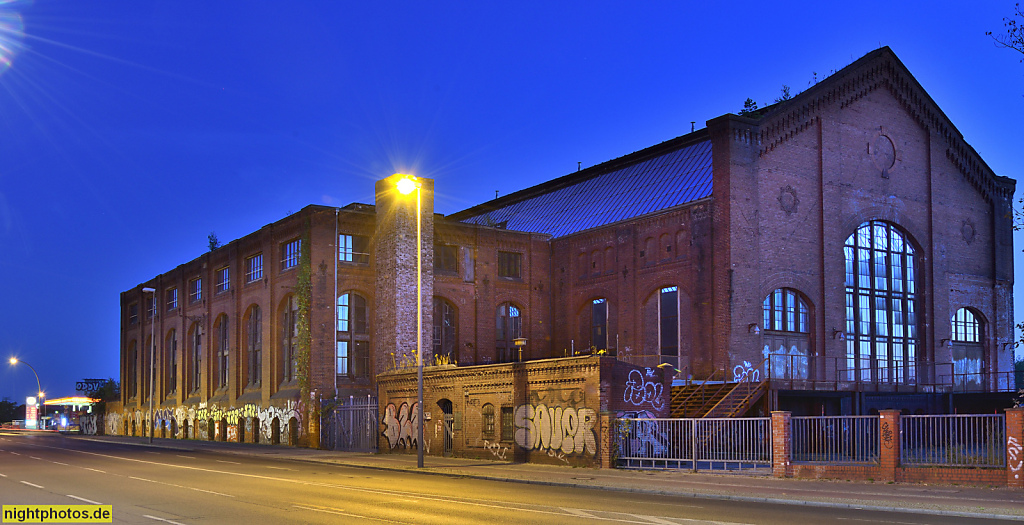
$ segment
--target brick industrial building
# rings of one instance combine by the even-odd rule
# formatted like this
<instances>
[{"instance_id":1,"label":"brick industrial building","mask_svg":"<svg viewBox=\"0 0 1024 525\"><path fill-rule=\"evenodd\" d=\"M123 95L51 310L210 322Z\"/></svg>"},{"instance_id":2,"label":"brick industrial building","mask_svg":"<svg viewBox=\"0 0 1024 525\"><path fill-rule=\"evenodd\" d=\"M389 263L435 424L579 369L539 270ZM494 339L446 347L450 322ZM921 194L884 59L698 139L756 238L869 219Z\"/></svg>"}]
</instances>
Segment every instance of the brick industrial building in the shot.
<instances>
[{"instance_id":1,"label":"brick industrial building","mask_svg":"<svg viewBox=\"0 0 1024 525\"><path fill-rule=\"evenodd\" d=\"M763 406L807 413L864 413L889 407L930 413L951 410L955 391L991 393L1011 389L1013 364L1011 200L1016 182L994 174L888 47L869 54L793 98L747 116L725 115L708 121L705 128L448 216L433 213L433 181L422 178L423 337L429 363L457 363L458 367L551 358L600 350L623 361L649 367L666 362L680 370L676 378L769 379ZM415 203L395 191L393 177L377 182L375 203L335 207L311 206L121 293L122 408L108 419L108 432L140 434L148 413L151 336L156 331L155 400L160 433L245 441L294 441L302 432L300 323L308 323L311 396L323 398L376 394L376 375L410 364L415 352ZM308 307L301 316L301 293L307 293Z\"/></svg>"}]
</instances>

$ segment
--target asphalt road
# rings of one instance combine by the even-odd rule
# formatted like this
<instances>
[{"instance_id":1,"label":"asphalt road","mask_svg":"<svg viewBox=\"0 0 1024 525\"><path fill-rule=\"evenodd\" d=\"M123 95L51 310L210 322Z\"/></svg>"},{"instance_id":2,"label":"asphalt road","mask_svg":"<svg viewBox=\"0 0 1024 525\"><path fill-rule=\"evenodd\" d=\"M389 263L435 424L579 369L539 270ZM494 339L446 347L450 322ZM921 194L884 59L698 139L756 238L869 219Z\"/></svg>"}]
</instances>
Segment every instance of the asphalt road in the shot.
<instances>
[{"instance_id":1,"label":"asphalt road","mask_svg":"<svg viewBox=\"0 0 1024 525\"><path fill-rule=\"evenodd\" d=\"M746 523L791 525L809 523L869 524L966 523L966 518L891 512L751 503L500 482L265 458L256 458L210 452L181 451L81 440L52 434L0 432L0 504L113 505L114 523L244 523L435 523L449 525L464 523L628 523L641 524ZM969 520L997 524L1000 520Z\"/></svg>"}]
</instances>

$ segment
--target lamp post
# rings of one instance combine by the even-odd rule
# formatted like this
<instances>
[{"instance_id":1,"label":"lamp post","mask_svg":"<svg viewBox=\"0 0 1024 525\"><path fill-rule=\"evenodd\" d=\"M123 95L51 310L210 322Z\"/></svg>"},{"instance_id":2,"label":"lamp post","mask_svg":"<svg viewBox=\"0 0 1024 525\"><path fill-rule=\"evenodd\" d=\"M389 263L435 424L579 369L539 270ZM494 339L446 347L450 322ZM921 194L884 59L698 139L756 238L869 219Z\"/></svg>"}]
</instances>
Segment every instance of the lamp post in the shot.
<instances>
[{"instance_id":1,"label":"lamp post","mask_svg":"<svg viewBox=\"0 0 1024 525\"><path fill-rule=\"evenodd\" d=\"M157 308L155 288L145 287L141 289L143 294L148 293L152 294L152 312L150 313L151 321L151 341L150 366L149 419L149 442L153 444L154 424L153 418L154 414L153 400L155 373L155 346L156 340L155 323Z\"/></svg>"},{"instance_id":2,"label":"lamp post","mask_svg":"<svg viewBox=\"0 0 1024 525\"><path fill-rule=\"evenodd\" d=\"M11 357L8 362L13 366L19 364L19 363L28 366L33 373L37 382L37 391L38 399L46 397L41 389L41 387L38 375L34 368L29 363L22 361L15 357ZM39 423L40 419L38 412L37 413L37 419L36 428L38 429L40 425Z\"/></svg>"},{"instance_id":3,"label":"lamp post","mask_svg":"<svg viewBox=\"0 0 1024 525\"><path fill-rule=\"evenodd\" d=\"M421 224L421 184L412 176L406 176L397 181L397 189L401 194L406 195L416 190L416 250L417 272L416 300L417 308L417 378L418 388L417 417L418 421L417 428L417 467L422 469L424 465L423 444L423 393L424 389L423 378L422 337L422 257Z\"/></svg>"}]
</instances>

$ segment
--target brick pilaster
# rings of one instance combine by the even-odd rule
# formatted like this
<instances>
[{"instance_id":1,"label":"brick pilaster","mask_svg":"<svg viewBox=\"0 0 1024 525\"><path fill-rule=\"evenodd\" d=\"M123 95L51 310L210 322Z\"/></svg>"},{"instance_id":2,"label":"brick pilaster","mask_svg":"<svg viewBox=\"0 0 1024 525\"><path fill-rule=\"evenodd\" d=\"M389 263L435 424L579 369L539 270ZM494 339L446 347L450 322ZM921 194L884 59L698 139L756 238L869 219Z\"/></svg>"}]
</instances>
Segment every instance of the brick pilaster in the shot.
<instances>
[{"instance_id":1,"label":"brick pilaster","mask_svg":"<svg viewBox=\"0 0 1024 525\"><path fill-rule=\"evenodd\" d=\"M1006 458L1007 462L1007 486L1011 488L1024 488L1024 452L1022 448L1024 444L1024 408L1011 408L1006 410L1005 417L1007 444Z\"/></svg>"},{"instance_id":2,"label":"brick pilaster","mask_svg":"<svg viewBox=\"0 0 1024 525\"><path fill-rule=\"evenodd\" d=\"M603 413L599 416L600 426L598 444L598 449L599 463L601 468L614 468L615 466L612 451L615 444L612 434L613 428L612 429L613 419L608 413Z\"/></svg>"},{"instance_id":3,"label":"brick pilaster","mask_svg":"<svg viewBox=\"0 0 1024 525\"><path fill-rule=\"evenodd\" d=\"M771 411L771 418L772 444L772 472L774 477L790 477L792 473L791 470L791 448L792 444L791 439L791 412L785 411Z\"/></svg>"},{"instance_id":4,"label":"brick pilaster","mask_svg":"<svg viewBox=\"0 0 1024 525\"><path fill-rule=\"evenodd\" d=\"M900 465L900 410L880 410L881 420L879 426L879 431L881 479L885 481L897 481L897 470Z\"/></svg>"}]
</instances>

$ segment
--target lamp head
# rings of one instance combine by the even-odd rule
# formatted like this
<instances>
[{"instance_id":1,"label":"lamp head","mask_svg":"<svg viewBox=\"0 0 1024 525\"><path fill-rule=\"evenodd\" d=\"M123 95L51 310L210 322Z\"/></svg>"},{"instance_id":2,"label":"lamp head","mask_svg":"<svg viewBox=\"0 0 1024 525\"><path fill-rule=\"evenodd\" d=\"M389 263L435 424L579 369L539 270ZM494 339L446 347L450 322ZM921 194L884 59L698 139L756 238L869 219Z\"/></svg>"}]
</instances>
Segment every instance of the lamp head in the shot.
<instances>
[{"instance_id":1,"label":"lamp head","mask_svg":"<svg viewBox=\"0 0 1024 525\"><path fill-rule=\"evenodd\" d=\"M18 363L18 359L16 357L12 357L8 360L11 365L15 365Z\"/></svg>"},{"instance_id":2,"label":"lamp head","mask_svg":"<svg viewBox=\"0 0 1024 525\"><path fill-rule=\"evenodd\" d=\"M156 290L153 288L148 287L144 287L141 291L144 293L154 293Z\"/></svg>"},{"instance_id":3,"label":"lamp head","mask_svg":"<svg viewBox=\"0 0 1024 525\"><path fill-rule=\"evenodd\" d=\"M404 175L396 184L397 189L401 194L406 195L416 190L419 186L419 184L413 176L409 175Z\"/></svg>"}]
</instances>

